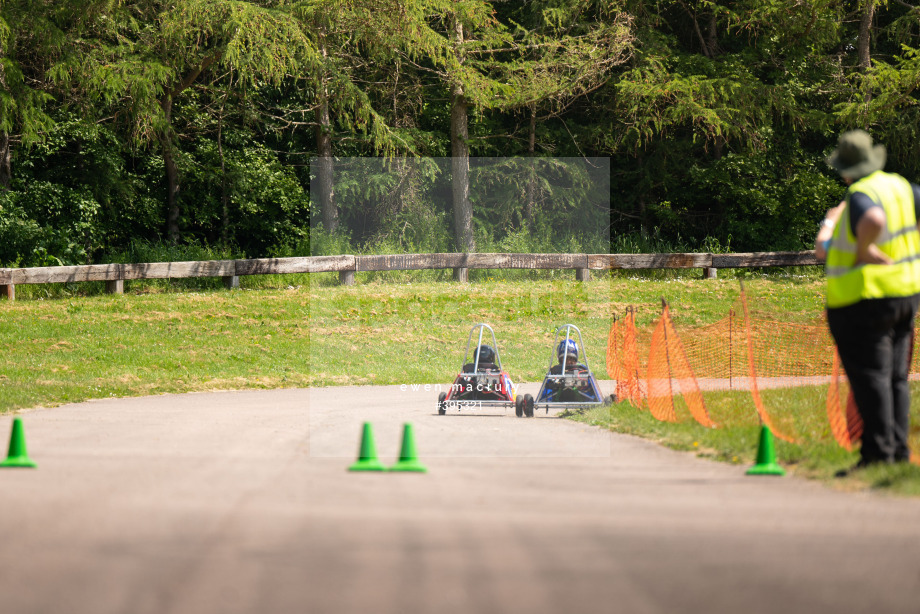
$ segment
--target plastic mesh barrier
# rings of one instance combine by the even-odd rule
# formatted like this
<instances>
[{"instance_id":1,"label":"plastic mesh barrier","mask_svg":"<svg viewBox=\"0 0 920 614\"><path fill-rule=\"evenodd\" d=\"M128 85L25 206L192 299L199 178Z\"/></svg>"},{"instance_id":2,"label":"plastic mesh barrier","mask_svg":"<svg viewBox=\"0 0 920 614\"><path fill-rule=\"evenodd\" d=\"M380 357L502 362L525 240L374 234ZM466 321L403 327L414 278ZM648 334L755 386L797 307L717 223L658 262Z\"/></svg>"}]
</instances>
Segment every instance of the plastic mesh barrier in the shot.
<instances>
[{"instance_id":1,"label":"plastic mesh barrier","mask_svg":"<svg viewBox=\"0 0 920 614\"><path fill-rule=\"evenodd\" d=\"M793 443L819 434L851 451L858 445L863 426L825 321L803 324L779 321L775 315L750 308L744 290L724 318L710 325L676 328L665 302L654 325L640 330L635 326L637 307L629 307L621 317L615 317L608 337L607 368L609 377L616 382L617 396L663 421L694 420L708 427L767 424L775 436ZM918 353L912 352L910 372L913 380L920 371ZM911 432L912 448L920 450L920 428L914 427Z\"/></svg>"},{"instance_id":2,"label":"plastic mesh barrier","mask_svg":"<svg viewBox=\"0 0 920 614\"><path fill-rule=\"evenodd\" d=\"M650 343L647 385L647 394L648 404L653 415L660 420L677 421L674 403L675 393L675 384L692 417L702 425L708 427L715 427L707 409L696 376L670 318L668 305L664 303L662 315L652 334Z\"/></svg>"}]
</instances>

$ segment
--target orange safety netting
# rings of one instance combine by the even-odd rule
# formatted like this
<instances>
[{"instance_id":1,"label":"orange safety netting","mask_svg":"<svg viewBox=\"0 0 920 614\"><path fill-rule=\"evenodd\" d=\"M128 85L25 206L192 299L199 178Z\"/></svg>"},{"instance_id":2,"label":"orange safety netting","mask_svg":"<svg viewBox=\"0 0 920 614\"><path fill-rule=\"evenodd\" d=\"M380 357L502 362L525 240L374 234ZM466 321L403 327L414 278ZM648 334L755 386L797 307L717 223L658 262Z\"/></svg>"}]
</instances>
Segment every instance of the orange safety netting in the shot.
<instances>
[{"instance_id":1,"label":"orange safety netting","mask_svg":"<svg viewBox=\"0 0 920 614\"><path fill-rule=\"evenodd\" d=\"M835 350L834 354L833 369L827 397L827 413L832 433L837 443L849 451L854 450L854 442L859 440L862 433L863 425L862 420L858 413L852 392L847 392L845 409L841 405L841 390L844 386L839 356Z\"/></svg>"},{"instance_id":2,"label":"orange safety netting","mask_svg":"<svg viewBox=\"0 0 920 614\"><path fill-rule=\"evenodd\" d=\"M641 405L641 400L645 394L640 385L638 349L636 343L636 337L637 333L634 321L635 311L631 307L626 309L626 316L620 320L614 319L608 344L607 359L608 372L611 378L617 382L616 396L620 399L627 400L637 407Z\"/></svg>"},{"instance_id":3,"label":"orange safety netting","mask_svg":"<svg viewBox=\"0 0 920 614\"><path fill-rule=\"evenodd\" d=\"M676 384L693 417L702 425L708 427L715 427L710 417L697 381L682 344L671 321L667 304L665 302L661 318L653 332L650 345L647 384L647 400L651 412L658 420L677 421L674 403L674 384Z\"/></svg>"},{"instance_id":4,"label":"orange safety netting","mask_svg":"<svg viewBox=\"0 0 920 614\"><path fill-rule=\"evenodd\" d=\"M745 293L742 288L740 299L744 317L744 327L747 349L747 356L749 384L752 397L761 421L770 429L775 436L789 442L793 442L794 438L781 430L766 409L760 394L757 377L757 369L754 354L754 339L751 321Z\"/></svg>"},{"instance_id":5,"label":"orange safety netting","mask_svg":"<svg viewBox=\"0 0 920 614\"><path fill-rule=\"evenodd\" d=\"M750 413L756 421L769 427L775 436L793 443L804 433L822 430L844 448L852 450L861 437L862 423L838 359L835 346L824 321L807 324L784 322L775 315L752 310L742 287L741 296L726 317L712 324L675 330L666 302L653 327L638 329L635 322L638 308L628 307L624 317L614 319L608 340L607 355L608 374L616 383L617 396L639 408L648 410L659 420L676 421L688 413L701 424L713 426L724 421L720 415L711 415L702 391L729 390L749 393ZM812 416L792 415L789 406L799 405L783 395L802 387L809 392L797 394L819 395L806 404L827 409ZM910 372L915 375L920 369L920 358L912 353Z\"/></svg>"}]
</instances>

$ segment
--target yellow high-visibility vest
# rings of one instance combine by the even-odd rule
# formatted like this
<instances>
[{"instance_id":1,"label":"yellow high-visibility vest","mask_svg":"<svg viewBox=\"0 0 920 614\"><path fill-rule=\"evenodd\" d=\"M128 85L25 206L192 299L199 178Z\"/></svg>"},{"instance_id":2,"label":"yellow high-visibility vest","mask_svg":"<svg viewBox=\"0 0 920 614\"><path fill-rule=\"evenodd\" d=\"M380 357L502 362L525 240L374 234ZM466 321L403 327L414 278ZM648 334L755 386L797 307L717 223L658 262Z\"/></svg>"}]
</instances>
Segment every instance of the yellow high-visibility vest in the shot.
<instances>
[{"instance_id":1,"label":"yellow high-visibility vest","mask_svg":"<svg viewBox=\"0 0 920 614\"><path fill-rule=\"evenodd\" d=\"M847 205L835 229L828 251L825 270L827 279L827 306L831 308L844 307L864 299L911 296L920 292L920 236L918 232L912 187L908 181L899 175L877 171L851 184L846 194ZM856 264L857 248L855 230L849 227L849 196L858 192L866 194L884 209L887 225L876 240L876 245L893 260L893 265Z\"/></svg>"}]
</instances>

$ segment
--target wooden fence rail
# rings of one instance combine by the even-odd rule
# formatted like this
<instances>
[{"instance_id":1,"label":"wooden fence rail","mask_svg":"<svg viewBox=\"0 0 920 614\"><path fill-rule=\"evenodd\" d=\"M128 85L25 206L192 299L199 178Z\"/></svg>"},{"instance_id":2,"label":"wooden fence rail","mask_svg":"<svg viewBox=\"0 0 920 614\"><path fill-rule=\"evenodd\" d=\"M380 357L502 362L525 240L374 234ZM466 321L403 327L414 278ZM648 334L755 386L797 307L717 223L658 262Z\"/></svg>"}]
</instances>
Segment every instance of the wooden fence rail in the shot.
<instances>
[{"instance_id":1,"label":"wooden fence rail","mask_svg":"<svg viewBox=\"0 0 920 614\"><path fill-rule=\"evenodd\" d=\"M455 253L353 256L349 255L209 261L90 265L24 268L0 268L0 298L15 299L15 285L75 282L104 281L108 293L122 293L124 280L209 277L222 277L227 288L239 287L239 276L250 275L338 272L342 284L353 285L355 272L436 269L453 269L457 280L466 281L468 269L574 269L578 280L589 280L591 270L636 269L675 269L702 268L706 278L714 278L719 268L743 268L820 265L812 251L720 254L696 253L644 254L551 254Z\"/></svg>"}]
</instances>

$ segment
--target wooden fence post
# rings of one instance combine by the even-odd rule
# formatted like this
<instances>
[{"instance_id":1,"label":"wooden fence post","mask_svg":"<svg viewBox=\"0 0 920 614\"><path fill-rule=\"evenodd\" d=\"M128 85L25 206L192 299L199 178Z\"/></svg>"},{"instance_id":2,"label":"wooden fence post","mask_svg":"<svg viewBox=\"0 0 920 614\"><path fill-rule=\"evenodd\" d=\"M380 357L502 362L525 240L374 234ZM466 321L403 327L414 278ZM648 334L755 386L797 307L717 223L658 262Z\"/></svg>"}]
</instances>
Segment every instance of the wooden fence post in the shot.
<instances>
[{"instance_id":1,"label":"wooden fence post","mask_svg":"<svg viewBox=\"0 0 920 614\"><path fill-rule=\"evenodd\" d=\"M464 267L454 268L453 273L454 280L463 283L468 283L468 277L469 269Z\"/></svg>"},{"instance_id":2,"label":"wooden fence post","mask_svg":"<svg viewBox=\"0 0 920 614\"><path fill-rule=\"evenodd\" d=\"M239 276L234 275L232 276L224 276L222 277L225 288L229 290L239 289Z\"/></svg>"},{"instance_id":3,"label":"wooden fence post","mask_svg":"<svg viewBox=\"0 0 920 614\"><path fill-rule=\"evenodd\" d=\"M7 284L5 285L0 285L0 298L5 298L11 301L15 300L15 284Z\"/></svg>"},{"instance_id":4,"label":"wooden fence post","mask_svg":"<svg viewBox=\"0 0 920 614\"><path fill-rule=\"evenodd\" d=\"M590 281L590 270L586 268L578 268L574 271L576 271L576 281Z\"/></svg>"},{"instance_id":5,"label":"wooden fence post","mask_svg":"<svg viewBox=\"0 0 920 614\"><path fill-rule=\"evenodd\" d=\"M355 271L351 270L346 270L342 271L339 271L339 278L340 284L347 286L355 285Z\"/></svg>"},{"instance_id":6,"label":"wooden fence post","mask_svg":"<svg viewBox=\"0 0 920 614\"><path fill-rule=\"evenodd\" d=\"M105 283L105 290L106 294L123 294L124 290L124 280L107 280Z\"/></svg>"},{"instance_id":7,"label":"wooden fence post","mask_svg":"<svg viewBox=\"0 0 920 614\"><path fill-rule=\"evenodd\" d=\"M717 279L717 268L711 267L707 267L703 269L705 279Z\"/></svg>"}]
</instances>

